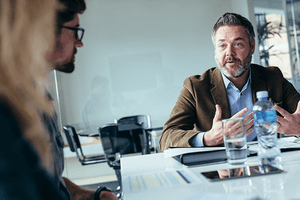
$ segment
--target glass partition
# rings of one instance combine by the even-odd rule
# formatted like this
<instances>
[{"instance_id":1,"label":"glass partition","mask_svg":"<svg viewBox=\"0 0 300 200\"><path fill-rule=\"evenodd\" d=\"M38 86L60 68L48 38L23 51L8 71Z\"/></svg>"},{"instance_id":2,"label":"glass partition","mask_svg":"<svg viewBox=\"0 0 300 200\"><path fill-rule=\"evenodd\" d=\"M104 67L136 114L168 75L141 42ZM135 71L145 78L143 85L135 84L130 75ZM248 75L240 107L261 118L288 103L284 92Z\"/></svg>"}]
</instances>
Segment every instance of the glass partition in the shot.
<instances>
[{"instance_id":1,"label":"glass partition","mask_svg":"<svg viewBox=\"0 0 300 200\"><path fill-rule=\"evenodd\" d=\"M284 3L285 12L286 18L286 26L289 45L290 58L290 62L292 74L292 79L294 84L298 91L299 91L300 87L300 83L299 68L300 64L299 63L299 42L300 16L300 1L298 0L285 0Z\"/></svg>"},{"instance_id":2,"label":"glass partition","mask_svg":"<svg viewBox=\"0 0 300 200\"><path fill-rule=\"evenodd\" d=\"M260 64L264 66L276 66L280 68L285 78L286 78L295 86L298 91L300 90L300 78L298 66L300 66L299 55L299 43L300 13L300 0L253 0L255 17L256 21L257 41L260 60Z\"/></svg>"},{"instance_id":3,"label":"glass partition","mask_svg":"<svg viewBox=\"0 0 300 200\"><path fill-rule=\"evenodd\" d=\"M263 66L276 66L280 68L285 78L286 78L292 82L293 78L291 67L290 58L289 43L287 31L286 20L284 9L284 6L282 0L268 0L260 1L254 0L254 8L256 23L256 28L258 51L259 51L260 63Z\"/></svg>"}]
</instances>

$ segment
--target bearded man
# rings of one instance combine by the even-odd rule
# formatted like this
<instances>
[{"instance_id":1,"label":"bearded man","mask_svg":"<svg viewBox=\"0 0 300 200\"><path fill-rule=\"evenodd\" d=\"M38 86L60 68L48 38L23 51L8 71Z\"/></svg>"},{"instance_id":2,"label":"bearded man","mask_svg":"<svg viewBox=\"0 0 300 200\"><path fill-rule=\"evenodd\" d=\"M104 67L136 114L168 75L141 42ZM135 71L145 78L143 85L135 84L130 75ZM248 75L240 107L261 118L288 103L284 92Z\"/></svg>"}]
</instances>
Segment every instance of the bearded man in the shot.
<instances>
[{"instance_id":1,"label":"bearded man","mask_svg":"<svg viewBox=\"0 0 300 200\"><path fill-rule=\"evenodd\" d=\"M235 13L225 13L216 23L213 28L212 37L215 49L215 59L218 67L211 68L202 74L189 77L184 81L183 88L167 122L165 123L160 142L160 149L164 150L170 147L193 147L214 146L223 145L222 123L222 119L242 117L244 118L247 137L247 141L252 141L257 139L255 130L253 132L253 116L252 109L254 104L257 100L255 96L256 92L264 90L268 91L269 96L276 105L275 108L282 115L277 117L279 127L278 132L282 134L291 135L300 135L300 95L290 82L284 78L279 68L275 67L263 67L255 64L251 64L252 55L255 49L255 35L252 24L244 17Z\"/></svg>"},{"instance_id":2,"label":"bearded man","mask_svg":"<svg viewBox=\"0 0 300 200\"><path fill-rule=\"evenodd\" d=\"M53 50L47 54L46 59L53 64L52 69L64 73L72 73L75 68L75 56L77 52L77 48L83 47L83 43L84 29L80 27L79 14L82 14L86 8L85 0L58 0L62 5L64 9L59 10L57 13L55 46ZM117 197L111 192L109 188L99 186L97 190L82 187L76 184L67 178L62 176L64 168L64 156L63 152L64 144L61 134L58 127L57 117L55 116L44 116L44 120L50 137L48 140L48 145L50 146L52 158L52 162L49 162L49 170L50 174L54 179L56 186L68 199L77 200L117 200ZM51 97L48 98L52 101Z\"/></svg>"}]
</instances>

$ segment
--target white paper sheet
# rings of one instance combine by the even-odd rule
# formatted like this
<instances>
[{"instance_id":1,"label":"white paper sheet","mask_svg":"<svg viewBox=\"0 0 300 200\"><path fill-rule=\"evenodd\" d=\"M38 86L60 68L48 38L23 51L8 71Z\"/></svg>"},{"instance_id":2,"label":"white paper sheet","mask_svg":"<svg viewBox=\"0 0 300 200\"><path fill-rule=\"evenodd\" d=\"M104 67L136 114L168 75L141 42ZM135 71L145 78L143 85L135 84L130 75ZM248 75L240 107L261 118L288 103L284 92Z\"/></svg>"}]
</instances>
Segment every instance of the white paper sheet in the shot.
<instances>
[{"instance_id":1,"label":"white paper sheet","mask_svg":"<svg viewBox=\"0 0 300 200\"><path fill-rule=\"evenodd\" d=\"M300 144L299 143L295 143L290 140L290 138L286 139L278 139L277 144L280 149L293 148L300 148ZM252 145L248 145L250 151L254 152L258 152L258 145L256 144ZM294 141L294 138L293 139Z\"/></svg>"},{"instance_id":2,"label":"white paper sheet","mask_svg":"<svg viewBox=\"0 0 300 200\"><path fill-rule=\"evenodd\" d=\"M202 183L204 182L200 179L188 169L183 170L164 171L160 172L150 173L141 174L137 175L127 176L123 178L123 191L126 193L138 192L140 191L152 189L156 189L181 186L189 184L197 184Z\"/></svg>"}]
</instances>

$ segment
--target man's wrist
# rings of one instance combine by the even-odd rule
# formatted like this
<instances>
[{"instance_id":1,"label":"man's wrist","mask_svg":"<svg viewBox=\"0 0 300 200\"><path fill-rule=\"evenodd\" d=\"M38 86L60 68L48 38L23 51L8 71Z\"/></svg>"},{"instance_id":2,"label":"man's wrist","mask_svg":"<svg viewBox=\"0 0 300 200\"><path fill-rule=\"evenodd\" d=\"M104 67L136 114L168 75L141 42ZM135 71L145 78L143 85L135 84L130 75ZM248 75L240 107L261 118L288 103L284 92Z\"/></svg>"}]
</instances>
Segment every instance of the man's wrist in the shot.
<instances>
[{"instance_id":1,"label":"man's wrist","mask_svg":"<svg viewBox=\"0 0 300 200\"><path fill-rule=\"evenodd\" d=\"M96 189L94 197L94 200L100 200L99 196L102 191L107 191L111 192L112 190L111 189L107 187L100 186Z\"/></svg>"},{"instance_id":2,"label":"man's wrist","mask_svg":"<svg viewBox=\"0 0 300 200\"><path fill-rule=\"evenodd\" d=\"M215 139L213 138L212 137L213 134L212 133L211 134L212 130L208 130L210 131L205 132L203 136L203 142L204 146L208 147L218 145L215 143Z\"/></svg>"},{"instance_id":3,"label":"man's wrist","mask_svg":"<svg viewBox=\"0 0 300 200\"><path fill-rule=\"evenodd\" d=\"M204 132L203 135L202 142L204 146L207 146L205 140L205 136L206 132Z\"/></svg>"},{"instance_id":4,"label":"man's wrist","mask_svg":"<svg viewBox=\"0 0 300 200\"><path fill-rule=\"evenodd\" d=\"M208 131L204 133L203 136L203 144L205 147L209 146L207 142L207 138L209 134L209 131ZM208 135L207 136L207 134L208 134Z\"/></svg>"}]
</instances>

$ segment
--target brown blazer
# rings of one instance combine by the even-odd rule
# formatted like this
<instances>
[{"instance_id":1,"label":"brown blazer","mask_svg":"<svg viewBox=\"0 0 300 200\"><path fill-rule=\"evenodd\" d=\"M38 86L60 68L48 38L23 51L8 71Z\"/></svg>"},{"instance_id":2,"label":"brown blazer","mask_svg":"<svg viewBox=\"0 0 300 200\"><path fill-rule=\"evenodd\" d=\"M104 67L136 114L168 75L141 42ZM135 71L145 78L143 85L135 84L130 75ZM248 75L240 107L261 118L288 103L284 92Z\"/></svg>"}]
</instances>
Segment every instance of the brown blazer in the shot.
<instances>
[{"instance_id":1,"label":"brown blazer","mask_svg":"<svg viewBox=\"0 0 300 200\"><path fill-rule=\"evenodd\" d=\"M184 81L183 88L167 122L166 122L161 136L159 145L161 150L165 150L169 147L191 147L188 141L192 137L200 132L210 131L216 110L214 105L218 104L222 107L222 119L230 118L231 114L228 99L220 70L217 68L211 68L202 74L189 77ZM289 81L284 78L279 68L275 67L263 67L255 64L251 64L252 92L254 103L256 102L256 92L258 91L267 90L272 101L282 107L289 112L292 113L296 110L298 101L300 100L300 95Z\"/></svg>"}]
</instances>

